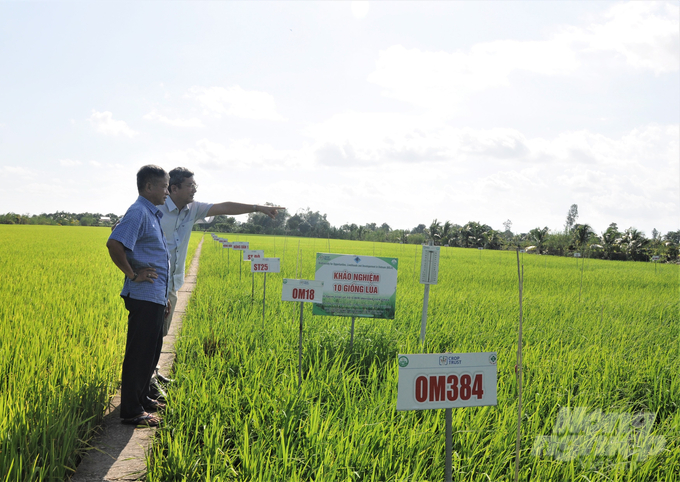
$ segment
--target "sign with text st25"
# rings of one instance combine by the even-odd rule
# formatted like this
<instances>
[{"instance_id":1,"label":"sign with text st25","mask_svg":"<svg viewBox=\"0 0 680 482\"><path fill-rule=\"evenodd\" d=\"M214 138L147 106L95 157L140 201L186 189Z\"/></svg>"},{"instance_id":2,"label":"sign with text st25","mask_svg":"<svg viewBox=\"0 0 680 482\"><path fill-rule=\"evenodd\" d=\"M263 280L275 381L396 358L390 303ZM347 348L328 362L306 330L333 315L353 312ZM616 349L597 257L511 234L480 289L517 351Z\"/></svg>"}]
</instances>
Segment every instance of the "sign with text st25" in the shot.
<instances>
[{"instance_id":1,"label":"sign with text st25","mask_svg":"<svg viewBox=\"0 0 680 482\"><path fill-rule=\"evenodd\" d=\"M233 242L232 245L232 249L237 250L248 250L249 248L249 242Z\"/></svg>"},{"instance_id":2,"label":"sign with text st25","mask_svg":"<svg viewBox=\"0 0 680 482\"><path fill-rule=\"evenodd\" d=\"M483 352L482 353L442 354L420 354L398 355L399 372L397 410L418 410L497 405L497 352Z\"/></svg>"},{"instance_id":3,"label":"sign with text st25","mask_svg":"<svg viewBox=\"0 0 680 482\"><path fill-rule=\"evenodd\" d=\"M264 258L264 250L244 250L243 253L243 260L246 261L250 261L254 259L260 259Z\"/></svg>"},{"instance_id":4,"label":"sign with text st25","mask_svg":"<svg viewBox=\"0 0 680 482\"><path fill-rule=\"evenodd\" d=\"M365 317L394 319L396 306L396 295L398 262L397 258L317 253L315 279L324 283L323 302L313 306L313 315Z\"/></svg>"},{"instance_id":5,"label":"sign with text st25","mask_svg":"<svg viewBox=\"0 0 680 482\"><path fill-rule=\"evenodd\" d=\"M251 272L266 273L280 273L280 258L262 258L260 259L253 259L251 262Z\"/></svg>"},{"instance_id":6,"label":"sign with text st25","mask_svg":"<svg viewBox=\"0 0 680 482\"><path fill-rule=\"evenodd\" d=\"M420 284L437 284L440 253L440 246L435 246L423 245L421 261Z\"/></svg>"},{"instance_id":7,"label":"sign with text st25","mask_svg":"<svg viewBox=\"0 0 680 482\"><path fill-rule=\"evenodd\" d=\"M323 298L323 282L311 280L291 279L283 279L282 290L282 301L297 301L317 303L321 303Z\"/></svg>"}]
</instances>

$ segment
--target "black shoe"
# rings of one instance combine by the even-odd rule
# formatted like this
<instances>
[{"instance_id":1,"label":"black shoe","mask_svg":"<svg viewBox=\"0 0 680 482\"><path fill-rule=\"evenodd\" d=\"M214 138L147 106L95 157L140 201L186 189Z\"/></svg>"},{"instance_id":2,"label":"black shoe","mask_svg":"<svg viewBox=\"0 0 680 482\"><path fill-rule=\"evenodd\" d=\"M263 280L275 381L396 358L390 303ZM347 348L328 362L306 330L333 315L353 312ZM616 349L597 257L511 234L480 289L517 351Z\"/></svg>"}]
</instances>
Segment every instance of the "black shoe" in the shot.
<instances>
[{"instance_id":1,"label":"black shoe","mask_svg":"<svg viewBox=\"0 0 680 482\"><path fill-rule=\"evenodd\" d=\"M174 379L170 379L164 376L159 373L157 373L156 376L157 380L164 384L169 384L174 382Z\"/></svg>"},{"instance_id":2,"label":"black shoe","mask_svg":"<svg viewBox=\"0 0 680 482\"><path fill-rule=\"evenodd\" d=\"M174 382L174 380L166 377L161 374L160 373L158 367L155 370L155 376L157 380L164 384L169 384Z\"/></svg>"},{"instance_id":3,"label":"black shoe","mask_svg":"<svg viewBox=\"0 0 680 482\"><path fill-rule=\"evenodd\" d=\"M165 403L167 395L164 389L154 377L151 382L149 390L149 395L147 396L151 399L154 399Z\"/></svg>"},{"instance_id":4,"label":"black shoe","mask_svg":"<svg viewBox=\"0 0 680 482\"><path fill-rule=\"evenodd\" d=\"M156 399L148 399L146 404L144 406L145 411L151 413L164 410L166 408L166 404Z\"/></svg>"}]
</instances>

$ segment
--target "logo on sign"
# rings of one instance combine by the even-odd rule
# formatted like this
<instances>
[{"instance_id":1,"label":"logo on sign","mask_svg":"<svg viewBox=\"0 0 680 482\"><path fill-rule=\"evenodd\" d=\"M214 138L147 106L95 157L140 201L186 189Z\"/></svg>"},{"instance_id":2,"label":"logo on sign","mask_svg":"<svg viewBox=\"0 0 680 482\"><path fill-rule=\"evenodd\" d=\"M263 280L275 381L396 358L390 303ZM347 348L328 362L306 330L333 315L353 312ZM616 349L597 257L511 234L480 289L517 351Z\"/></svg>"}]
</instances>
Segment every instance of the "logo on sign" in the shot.
<instances>
[{"instance_id":1,"label":"logo on sign","mask_svg":"<svg viewBox=\"0 0 680 482\"><path fill-rule=\"evenodd\" d=\"M359 258L358 256L354 258L354 261L358 264L361 260L361 258Z\"/></svg>"},{"instance_id":2,"label":"logo on sign","mask_svg":"<svg viewBox=\"0 0 680 482\"><path fill-rule=\"evenodd\" d=\"M409 360L408 357L404 356L400 356L398 362L399 366L403 368L404 367L405 367L409 364Z\"/></svg>"},{"instance_id":3,"label":"logo on sign","mask_svg":"<svg viewBox=\"0 0 680 482\"><path fill-rule=\"evenodd\" d=\"M456 365L460 365L461 361L459 356L454 356L444 355L439 357L439 365L441 366Z\"/></svg>"},{"instance_id":4,"label":"logo on sign","mask_svg":"<svg viewBox=\"0 0 680 482\"><path fill-rule=\"evenodd\" d=\"M489 356L489 362L492 364L496 364L497 360L497 356L494 354Z\"/></svg>"}]
</instances>

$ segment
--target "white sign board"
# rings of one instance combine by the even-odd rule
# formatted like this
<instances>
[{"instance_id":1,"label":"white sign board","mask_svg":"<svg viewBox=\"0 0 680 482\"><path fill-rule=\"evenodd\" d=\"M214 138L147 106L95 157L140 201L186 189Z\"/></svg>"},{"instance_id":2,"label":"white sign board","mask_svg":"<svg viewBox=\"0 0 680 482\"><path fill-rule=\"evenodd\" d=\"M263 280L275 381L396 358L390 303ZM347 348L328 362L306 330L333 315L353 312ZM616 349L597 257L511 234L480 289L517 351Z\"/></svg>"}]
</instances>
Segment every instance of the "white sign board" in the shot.
<instances>
[{"instance_id":1,"label":"white sign board","mask_svg":"<svg viewBox=\"0 0 680 482\"><path fill-rule=\"evenodd\" d=\"M251 263L251 272L266 273L276 273L280 272L280 258L263 258L259 259L254 259Z\"/></svg>"},{"instance_id":2,"label":"white sign board","mask_svg":"<svg viewBox=\"0 0 680 482\"><path fill-rule=\"evenodd\" d=\"M294 279L283 279L282 290L282 301L300 301L316 303L321 303L323 296L323 289L324 283L319 281Z\"/></svg>"},{"instance_id":3,"label":"white sign board","mask_svg":"<svg viewBox=\"0 0 680 482\"><path fill-rule=\"evenodd\" d=\"M442 354L420 354L398 355L399 370L397 410L418 410L497 405L497 352L483 352L482 353Z\"/></svg>"},{"instance_id":4,"label":"white sign board","mask_svg":"<svg viewBox=\"0 0 680 482\"><path fill-rule=\"evenodd\" d=\"M232 249L237 250L248 250L249 248L249 242L233 242L232 245Z\"/></svg>"},{"instance_id":5,"label":"white sign board","mask_svg":"<svg viewBox=\"0 0 680 482\"><path fill-rule=\"evenodd\" d=\"M394 319L396 307L396 294L398 259L390 257L378 257L321 253L317 253L315 279L324 283L323 303L313 305L313 315L342 316Z\"/></svg>"},{"instance_id":6,"label":"white sign board","mask_svg":"<svg viewBox=\"0 0 680 482\"><path fill-rule=\"evenodd\" d=\"M579 258L581 257L581 253L576 252L572 255L574 256L572 257Z\"/></svg>"},{"instance_id":7,"label":"white sign board","mask_svg":"<svg viewBox=\"0 0 680 482\"><path fill-rule=\"evenodd\" d=\"M243 260L246 261L250 261L254 259L260 259L264 258L264 251L262 250L244 250L243 253Z\"/></svg>"},{"instance_id":8,"label":"white sign board","mask_svg":"<svg viewBox=\"0 0 680 482\"><path fill-rule=\"evenodd\" d=\"M423 245L421 261L420 284L437 284L438 280L438 271L440 255L440 246L435 246Z\"/></svg>"},{"instance_id":9,"label":"white sign board","mask_svg":"<svg viewBox=\"0 0 680 482\"><path fill-rule=\"evenodd\" d=\"M657 261L661 258L658 256L652 256L652 260L655 261Z\"/></svg>"},{"instance_id":10,"label":"white sign board","mask_svg":"<svg viewBox=\"0 0 680 482\"><path fill-rule=\"evenodd\" d=\"M233 245L234 244L229 242L225 239L224 241L223 239L221 243L223 248L232 248Z\"/></svg>"}]
</instances>

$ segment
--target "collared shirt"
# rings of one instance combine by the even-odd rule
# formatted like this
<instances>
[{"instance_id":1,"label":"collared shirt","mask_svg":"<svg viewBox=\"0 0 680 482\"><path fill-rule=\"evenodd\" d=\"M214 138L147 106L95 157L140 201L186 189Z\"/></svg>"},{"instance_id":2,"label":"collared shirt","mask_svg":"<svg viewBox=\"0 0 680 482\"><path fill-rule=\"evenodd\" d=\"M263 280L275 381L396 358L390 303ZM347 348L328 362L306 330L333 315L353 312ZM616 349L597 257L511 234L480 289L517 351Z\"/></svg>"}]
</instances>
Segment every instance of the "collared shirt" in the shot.
<instances>
[{"instance_id":1,"label":"collared shirt","mask_svg":"<svg viewBox=\"0 0 680 482\"><path fill-rule=\"evenodd\" d=\"M155 205L140 195L127 211L116 228L112 232L109 238L118 241L123 244L128 262L135 271L145 267L154 267L158 276L153 283L147 282L133 282L126 276L121 296L129 296L134 299L148 301L163 305L167 304L169 263L169 256L166 242L162 231L160 222L163 214Z\"/></svg>"},{"instance_id":2,"label":"collared shirt","mask_svg":"<svg viewBox=\"0 0 680 482\"><path fill-rule=\"evenodd\" d=\"M174 292L180 289L184 282L185 268L189 240L194 223L201 222L210 222L211 218L204 220L213 203L191 202L180 211L168 195L164 205L158 207L163 214L161 226L166 239L170 255L170 269L171 273L169 291Z\"/></svg>"}]
</instances>

